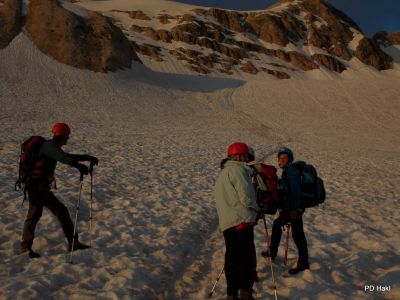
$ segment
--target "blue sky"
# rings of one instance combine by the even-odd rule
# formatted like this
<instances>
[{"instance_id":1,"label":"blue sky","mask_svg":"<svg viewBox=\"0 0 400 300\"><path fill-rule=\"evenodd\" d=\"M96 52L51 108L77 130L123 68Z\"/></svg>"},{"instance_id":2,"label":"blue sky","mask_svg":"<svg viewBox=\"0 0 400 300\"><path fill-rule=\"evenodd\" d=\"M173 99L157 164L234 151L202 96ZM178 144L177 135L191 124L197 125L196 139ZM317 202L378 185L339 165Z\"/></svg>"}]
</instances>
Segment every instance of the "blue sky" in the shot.
<instances>
[{"instance_id":1,"label":"blue sky","mask_svg":"<svg viewBox=\"0 0 400 300\"><path fill-rule=\"evenodd\" d=\"M383 30L391 32L392 31L400 31L400 0L325 0L338 9L343 11L355 21L359 25L366 35L371 36L378 31ZM173 0L179 2L188 3L200 6L207 6L225 8L239 10L252 10L263 9L278 1L274 0Z\"/></svg>"}]
</instances>

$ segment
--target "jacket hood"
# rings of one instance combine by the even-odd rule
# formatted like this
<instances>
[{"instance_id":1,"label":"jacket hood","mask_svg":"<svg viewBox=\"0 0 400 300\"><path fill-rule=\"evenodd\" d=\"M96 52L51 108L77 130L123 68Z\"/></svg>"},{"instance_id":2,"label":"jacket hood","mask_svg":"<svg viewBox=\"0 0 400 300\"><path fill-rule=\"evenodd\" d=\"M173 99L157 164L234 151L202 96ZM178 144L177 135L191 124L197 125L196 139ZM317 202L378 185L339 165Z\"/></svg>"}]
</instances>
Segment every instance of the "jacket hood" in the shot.
<instances>
[{"instance_id":1,"label":"jacket hood","mask_svg":"<svg viewBox=\"0 0 400 300\"><path fill-rule=\"evenodd\" d=\"M237 165L241 165L246 166L247 164L247 163L240 161L236 161L228 157L228 158L223 159L220 164L220 168L223 169L226 167Z\"/></svg>"}]
</instances>

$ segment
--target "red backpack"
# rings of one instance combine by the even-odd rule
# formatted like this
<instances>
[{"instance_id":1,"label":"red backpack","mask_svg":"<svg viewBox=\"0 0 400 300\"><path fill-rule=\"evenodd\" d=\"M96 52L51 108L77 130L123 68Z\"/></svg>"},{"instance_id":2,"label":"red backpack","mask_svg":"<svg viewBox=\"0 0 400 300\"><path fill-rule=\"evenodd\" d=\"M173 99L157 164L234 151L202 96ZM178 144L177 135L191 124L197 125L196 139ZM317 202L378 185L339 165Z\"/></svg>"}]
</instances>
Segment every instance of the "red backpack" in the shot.
<instances>
[{"instance_id":1,"label":"red backpack","mask_svg":"<svg viewBox=\"0 0 400 300\"><path fill-rule=\"evenodd\" d=\"M277 170L274 166L261 163L256 163L251 165L256 171L254 180L256 188L257 201L264 213L269 214L275 214L278 208L278 200L279 202L278 193L278 181Z\"/></svg>"},{"instance_id":2,"label":"red backpack","mask_svg":"<svg viewBox=\"0 0 400 300\"><path fill-rule=\"evenodd\" d=\"M26 199L26 185L29 180L34 177L39 177L43 176L44 172L43 168L43 162L39 160L39 152L41 147L45 141L45 138L38 136L32 136L21 144L21 153L19 159L19 175L17 180L15 184L15 191L18 188L24 191Z\"/></svg>"}]
</instances>

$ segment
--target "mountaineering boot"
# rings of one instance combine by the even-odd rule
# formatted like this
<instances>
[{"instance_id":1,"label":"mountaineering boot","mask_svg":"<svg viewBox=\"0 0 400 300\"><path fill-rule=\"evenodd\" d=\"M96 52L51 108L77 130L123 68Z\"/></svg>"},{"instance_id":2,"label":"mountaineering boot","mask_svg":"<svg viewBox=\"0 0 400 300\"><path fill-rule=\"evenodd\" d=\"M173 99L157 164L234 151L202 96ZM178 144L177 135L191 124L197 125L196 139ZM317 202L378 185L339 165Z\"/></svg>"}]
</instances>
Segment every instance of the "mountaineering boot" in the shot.
<instances>
[{"instance_id":1,"label":"mountaineering boot","mask_svg":"<svg viewBox=\"0 0 400 300\"><path fill-rule=\"evenodd\" d=\"M41 257L39 253L34 252L31 248L23 247L21 248L17 251L17 255L20 255L24 253L28 252L28 254L31 259L33 258L37 258Z\"/></svg>"},{"instance_id":2,"label":"mountaineering boot","mask_svg":"<svg viewBox=\"0 0 400 300\"><path fill-rule=\"evenodd\" d=\"M227 300L239 300L238 296L236 295L228 295L227 298Z\"/></svg>"},{"instance_id":3,"label":"mountaineering boot","mask_svg":"<svg viewBox=\"0 0 400 300\"><path fill-rule=\"evenodd\" d=\"M252 290L245 290L241 289L239 292L240 298L238 299L243 300L255 300L253 296L252 295Z\"/></svg>"},{"instance_id":4,"label":"mountaineering boot","mask_svg":"<svg viewBox=\"0 0 400 300\"><path fill-rule=\"evenodd\" d=\"M38 253L36 252L35 252L32 250L30 250L28 256L29 254L29 258L33 259L34 258L38 258L42 256Z\"/></svg>"},{"instance_id":5,"label":"mountaineering boot","mask_svg":"<svg viewBox=\"0 0 400 300\"><path fill-rule=\"evenodd\" d=\"M92 248L88 245L86 245L78 241L76 241L73 246L73 251L79 250L83 250L85 249ZM68 251L71 251L72 249L72 243L68 243Z\"/></svg>"},{"instance_id":6,"label":"mountaineering boot","mask_svg":"<svg viewBox=\"0 0 400 300\"><path fill-rule=\"evenodd\" d=\"M308 263L303 265L298 265L294 268L291 269L287 272L291 275L294 275L307 269L309 269L309 265Z\"/></svg>"}]
</instances>

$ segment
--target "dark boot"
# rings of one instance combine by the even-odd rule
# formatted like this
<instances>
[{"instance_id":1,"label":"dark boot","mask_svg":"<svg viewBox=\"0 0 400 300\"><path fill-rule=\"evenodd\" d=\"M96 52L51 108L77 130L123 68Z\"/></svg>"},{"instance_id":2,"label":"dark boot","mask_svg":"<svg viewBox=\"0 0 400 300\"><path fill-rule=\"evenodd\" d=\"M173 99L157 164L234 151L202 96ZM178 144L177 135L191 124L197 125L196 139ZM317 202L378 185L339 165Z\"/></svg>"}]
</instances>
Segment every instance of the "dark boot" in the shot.
<instances>
[{"instance_id":1,"label":"dark boot","mask_svg":"<svg viewBox=\"0 0 400 300\"><path fill-rule=\"evenodd\" d=\"M30 255L28 256L32 259L41 257L41 255L39 253L35 252L32 250L30 250L28 255Z\"/></svg>"},{"instance_id":2,"label":"dark boot","mask_svg":"<svg viewBox=\"0 0 400 300\"><path fill-rule=\"evenodd\" d=\"M227 298L227 300L239 300L238 296L236 295L228 295Z\"/></svg>"},{"instance_id":3,"label":"dark boot","mask_svg":"<svg viewBox=\"0 0 400 300\"><path fill-rule=\"evenodd\" d=\"M23 247L18 250L17 251L17 255L22 255L20 254L28 253L28 254L31 259L33 258L37 258L41 257L39 253L34 252L31 248L30 248Z\"/></svg>"},{"instance_id":4,"label":"dark boot","mask_svg":"<svg viewBox=\"0 0 400 300\"><path fill-rule=\"evenodd\" d=\"M291 275L294 275L307 269L309 269L309 265L308 263L306 264L299 265L299 264L294 268L291 269L287 272Z\"/></svg>"},{"instance_id":5,"label":"dark boot","mask_svg":"<svg viewBox=\"0 0 400 300\"><path fill-rule=\"evenodd\" d=\"M255 300L253 296L252 295L252 290L245 290L241 289L240 291L239 289L240 299L243 300Z\"/></svg>"},{"instance_id":6,"label":"dark boot","mask_svg":"<svg viewBox=\"0 0 400 300\"><path fill-rule=\"evenodd\" d=\"M92 248L88 245L86 245L78 241L75 241L73 247L73 251L79 250L83 250L85 249ZM72 244L74 243L69 243L68 246L68 251L71 251L72 249Z\"/></svg>"}]
</instances>

